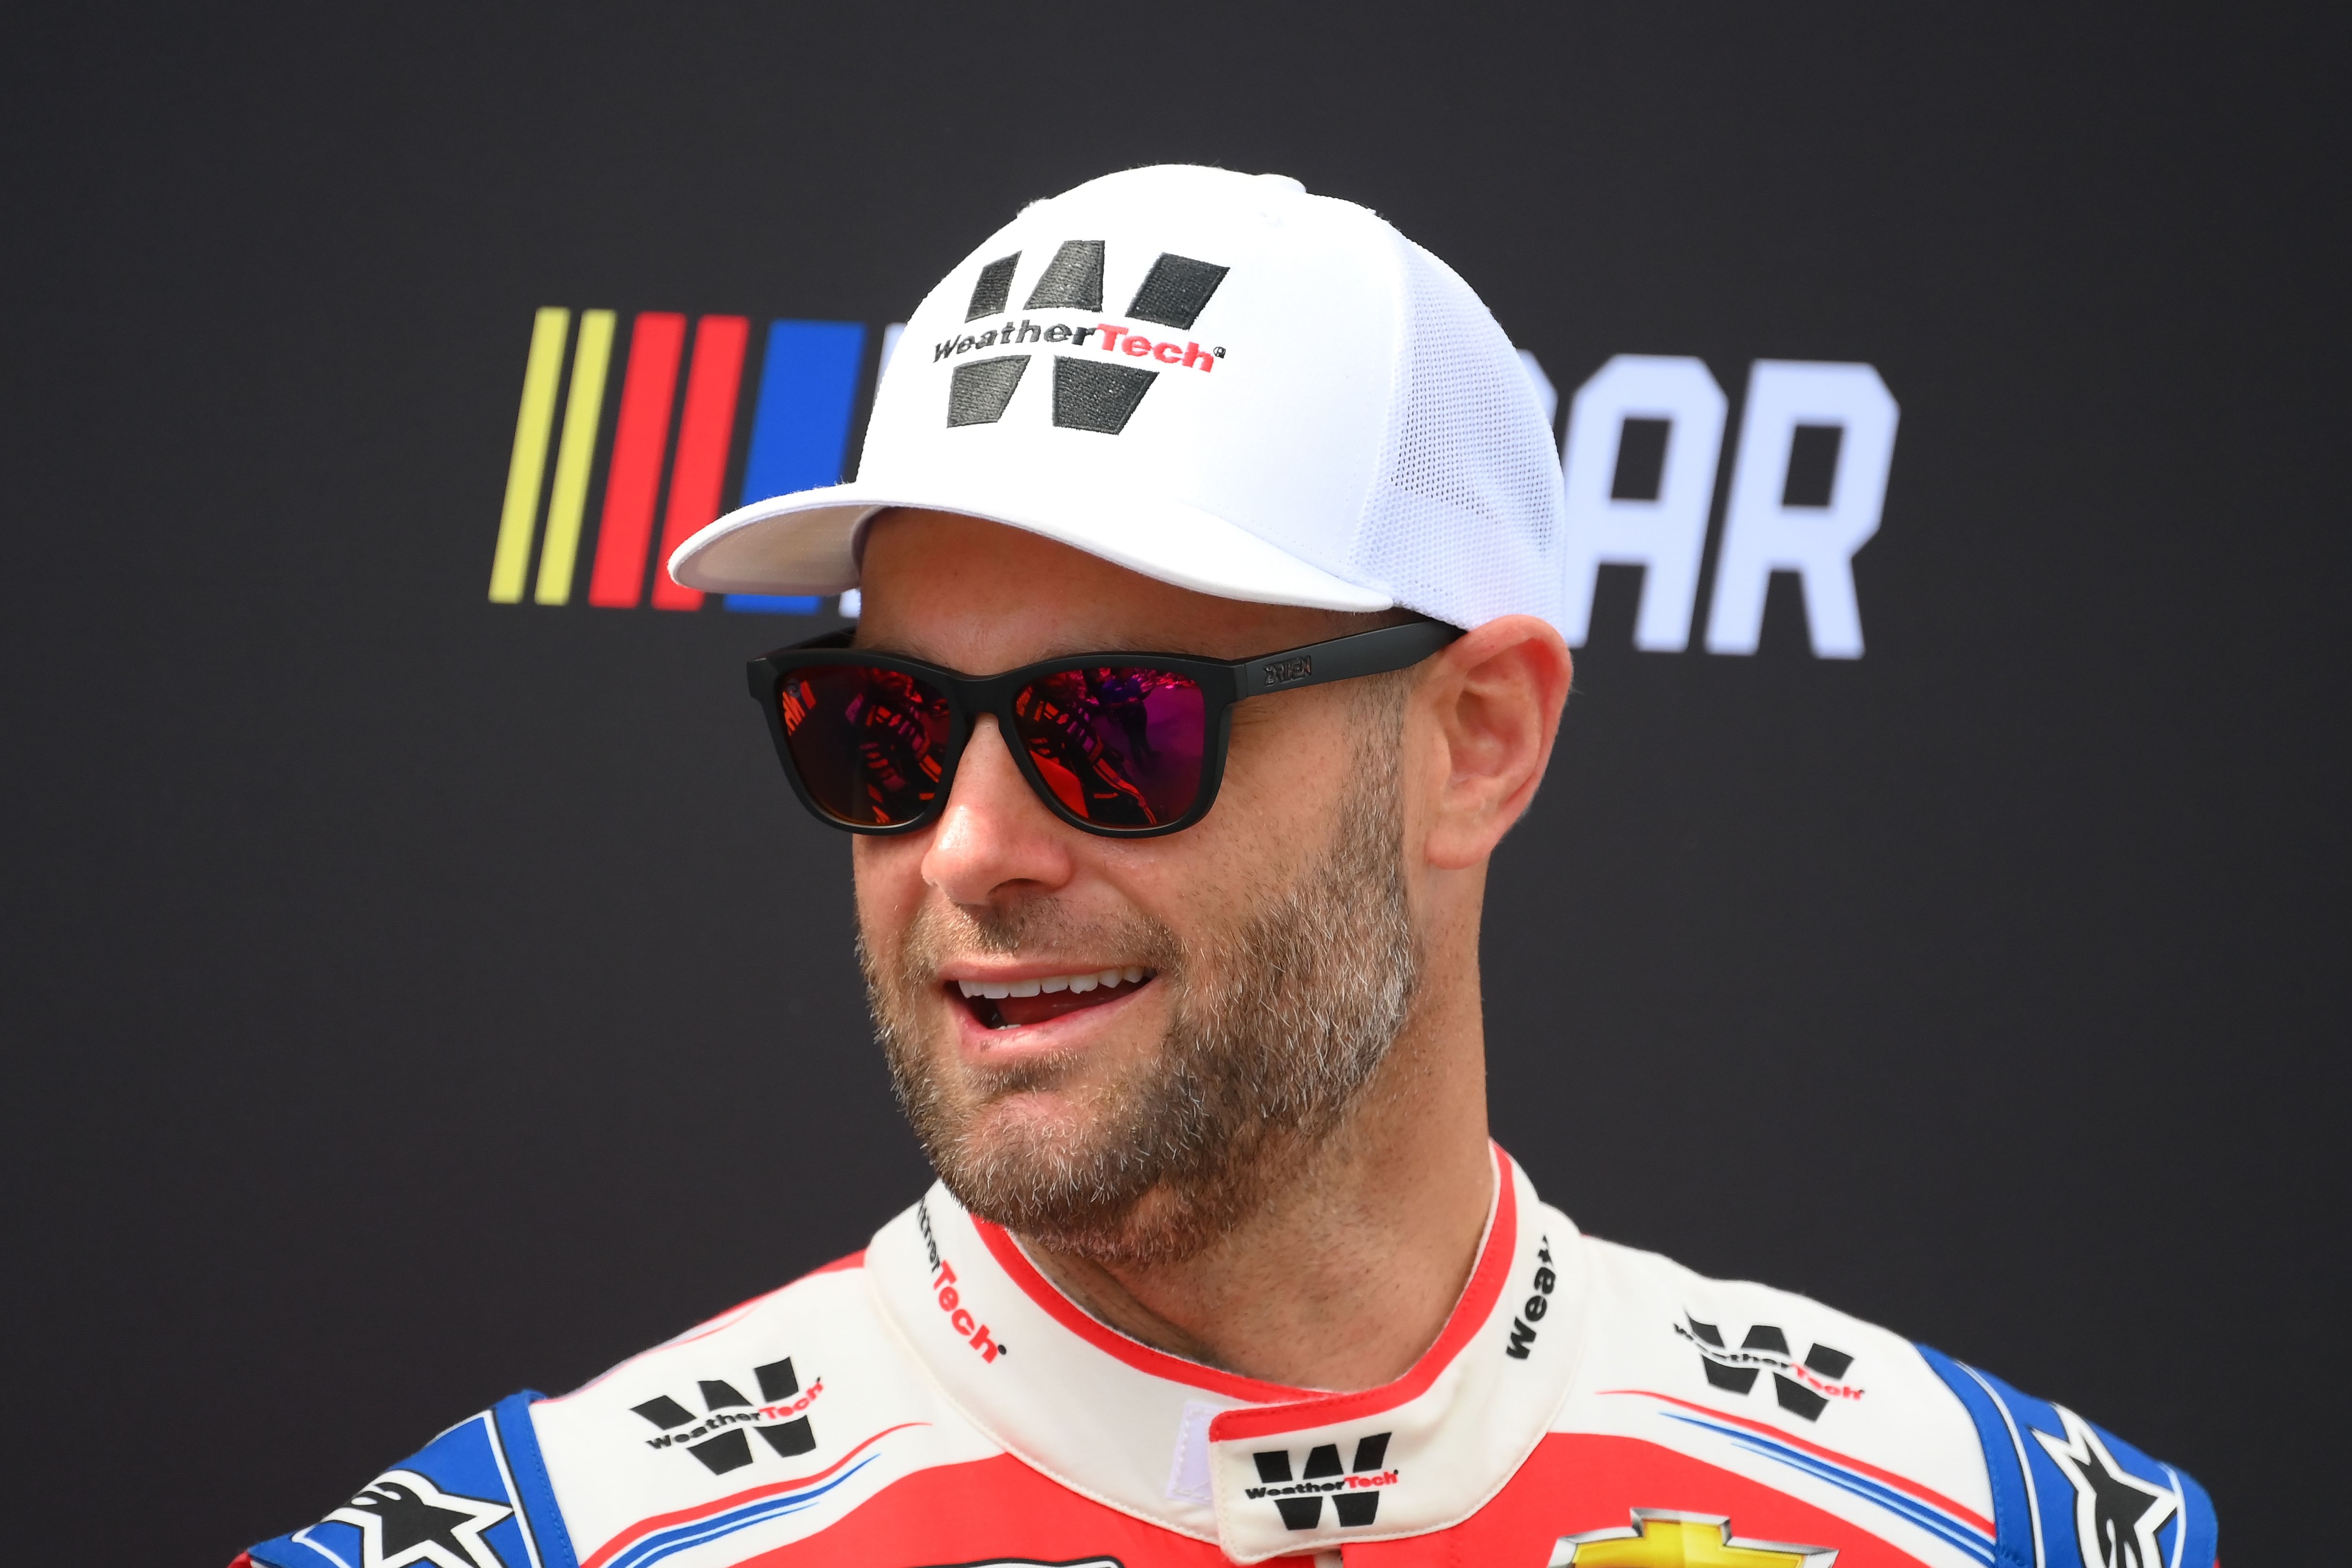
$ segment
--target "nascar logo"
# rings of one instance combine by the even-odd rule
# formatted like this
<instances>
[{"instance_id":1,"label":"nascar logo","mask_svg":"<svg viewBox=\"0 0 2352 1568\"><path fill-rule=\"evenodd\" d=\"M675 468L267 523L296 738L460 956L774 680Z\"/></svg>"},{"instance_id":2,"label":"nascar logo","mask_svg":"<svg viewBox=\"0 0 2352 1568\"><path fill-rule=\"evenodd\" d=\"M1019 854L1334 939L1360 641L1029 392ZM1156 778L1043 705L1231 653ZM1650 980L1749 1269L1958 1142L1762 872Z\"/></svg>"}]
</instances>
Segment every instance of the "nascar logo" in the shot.
<instances>
[{"instance_id":1,"label":"nascar logo","mask_svg":"<svg viewBox=\"0 0 2352 1568\"><path fill-rule=\"evenodd\" d=\"M755 353L749 317L646 311L634 316L614 396L618 312L596 310L543 308L534 320L488 589L491 603L567 605L578 589L581 548L611 406L586 602L596 606L699 610L708 595L672 582L659 565L688 537L734 506L841 480L858 407L895 348L901 327L797 319L771 320ZM1738 429L1729 429L1727 396L1704 362L1691 357L1615 355L1573 395L1562 453L1567 509L1561 547L1568 641L1583 647L1602 566L1633 566L1643 578L1633 642L1643 651L1682 652L1694 636L1710 537L1715 541L1703 647L1711 654L1748 655L1758 650L1771 578L1789 574L1800 585L1811 647L1818 658L1859 658L1864 645L1852 561L1880 527L1900 412L1872 365L1763 360L1751 366ZM1055 423L1117 434L1156 372L1056 359L1077 369L1066 399L1057 381ZM1162 257L1129 313L1188 325L1226 269L1184 258ZM1028 356L1001 356L957 364L949 423L992 423L1003 411ZM1064 246L1024 309L1098 297L1100 257L1074 243ZM1060 330L1007 320L1003 327L937 345L940 359ZM1014 256L983 268L971 304L973 319L1004 310ZM724 595L729 610L815 614L816 596ZM1103 350L1133 354L1169 348L1106 325ZM1559 398L1531 354L1521 353L1548 414ZM1192 344L1169 362L1212 368L1216 352ZM1717 474L1730 469L1717 524Z\"/></svg>"},{"instance_id":2,"label":"nascar logo","mask_svg":"<svg viewBox=\"0 0 2352 1568\"><path fill-rule=\"evenodd\" d=\"M550 306L535 314L488 589L490 602L568 605L578 588L581 547L609 402L613 406L593 560L587 565L586 602L597 606L699 610L707 595L672 582L657 565L684 540L728 510L721 501L730 487L744 502L839 481L859 395L895 346L898 327L887 328L873 356L865 323L782 319L769 322L753 367L749 318L705 314L692 323L677 312L644 311L632 319L615 398L611 383L619 323L614 310L583 310L574 335L571 310ZM730 610L809 614L820 607L816 597L729 595L723 600ZM740 479L728 483L737 451L743 453Z\"/></svg>"}]
</instances>

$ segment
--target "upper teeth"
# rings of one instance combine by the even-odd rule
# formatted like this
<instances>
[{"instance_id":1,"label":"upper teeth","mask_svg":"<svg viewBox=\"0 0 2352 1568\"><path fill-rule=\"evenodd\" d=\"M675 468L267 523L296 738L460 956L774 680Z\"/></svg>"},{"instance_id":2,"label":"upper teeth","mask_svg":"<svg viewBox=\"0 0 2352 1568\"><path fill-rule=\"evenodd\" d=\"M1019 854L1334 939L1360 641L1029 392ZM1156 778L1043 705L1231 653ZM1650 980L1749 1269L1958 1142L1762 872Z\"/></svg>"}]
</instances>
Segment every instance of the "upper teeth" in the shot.
<instances>
[{"instance_id":1,"label":"upper teeth","mask_svg":"<svg viewBox=\"0 0 2352 1568\"><path fill-rule=\"evenodd\" d=\"M963 980L956 982L962 996L993 999L1032 996L1066 991L1082 994L1101 986L1115 987L1123 983L1139 983L1150 973L1142 967L1130 965L1076 974L1064 974L1003 983Z\"/></svg>"}]
</instances>

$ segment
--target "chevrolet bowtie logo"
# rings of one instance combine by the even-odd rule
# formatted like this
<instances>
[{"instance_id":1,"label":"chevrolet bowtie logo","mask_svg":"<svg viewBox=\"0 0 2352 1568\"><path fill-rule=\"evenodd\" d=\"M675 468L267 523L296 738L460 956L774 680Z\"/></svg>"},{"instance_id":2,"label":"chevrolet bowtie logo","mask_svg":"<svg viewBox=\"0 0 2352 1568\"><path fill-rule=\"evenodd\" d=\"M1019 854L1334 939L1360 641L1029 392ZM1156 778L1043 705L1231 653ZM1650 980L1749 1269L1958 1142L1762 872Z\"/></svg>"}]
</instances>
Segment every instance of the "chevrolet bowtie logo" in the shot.
<instances>
[{"instance_id":1,"label":"chevrolet bowtie logo","mask_svg":"<svg viewBox=\"0 0 2352 1568\"><path fill-rule=\"evenodd\" d=\"M1559 1538L1549 1568L1832 1568L1837 1555L1836 1549L1737 1539L1731 1535L1727 1517L1635 1508L1633 1527L1602 1530Z\"/></svg>"}]
</instances>

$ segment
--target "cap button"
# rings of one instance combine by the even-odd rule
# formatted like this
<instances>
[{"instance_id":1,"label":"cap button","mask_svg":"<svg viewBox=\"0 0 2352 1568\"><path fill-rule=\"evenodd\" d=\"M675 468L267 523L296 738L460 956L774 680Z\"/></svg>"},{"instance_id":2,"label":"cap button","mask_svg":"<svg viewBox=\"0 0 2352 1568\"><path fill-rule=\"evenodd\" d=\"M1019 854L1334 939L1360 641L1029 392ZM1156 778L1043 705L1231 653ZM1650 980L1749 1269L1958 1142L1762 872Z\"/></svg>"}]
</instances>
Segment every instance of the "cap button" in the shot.
<instances>
[{"instance_id":1,"label":"cap button","mask_svg":"<svg viewBox=\"0 0 2352 1568\"><path fill-rule=\"evenodd\" d=\"M1258 180L1278 188L1289 194L1306 195L1304 183L1294 177L1274 174L1262 174L1255 177Z\"/></svg>"}]
</instances>

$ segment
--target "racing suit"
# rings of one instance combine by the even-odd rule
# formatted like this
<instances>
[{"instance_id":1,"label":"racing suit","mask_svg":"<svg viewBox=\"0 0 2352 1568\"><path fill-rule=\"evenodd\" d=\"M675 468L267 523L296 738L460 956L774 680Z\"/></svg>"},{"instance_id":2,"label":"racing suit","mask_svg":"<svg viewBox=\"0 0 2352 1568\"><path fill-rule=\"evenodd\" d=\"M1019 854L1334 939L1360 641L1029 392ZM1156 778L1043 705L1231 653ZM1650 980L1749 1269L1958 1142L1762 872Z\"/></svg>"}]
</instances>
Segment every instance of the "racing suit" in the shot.
<instances>
[{"instance_id":1,"label":"racing suit","mask_svg":"<svg viewBox=\"0 0 2352 1568\"><path fill-rule=\"evenodd\" d=\"M555 1399L521 1392L445 1432L314 1524L254 1547L234 1568L674 1568L1055 1564L1110 1568L1296 1560L1297 1568L2213 1568L2216 1518L2197 1482L2079 1417L1941 1353L1797 1296L1757 1284L1707 1280L1663 1258L1581 1236L1499 1149L1488 1226L1468 1285L1436 1342L1403 1377L1369 1391L1331 1394L1265 1383L1167 1356L1104 1327L1055 1290L1005 1230L971 1215L940 1185L877 1234L866 1249L736 1308Z\"/></svg>"}]
</instances>

